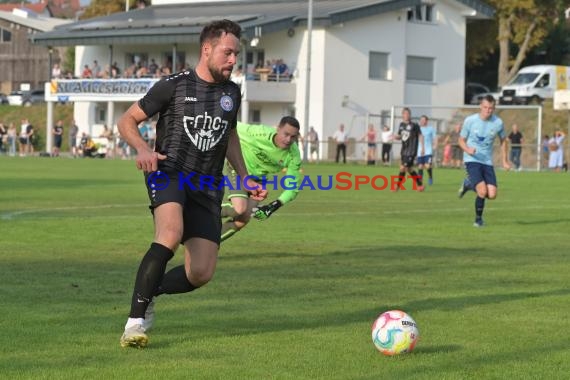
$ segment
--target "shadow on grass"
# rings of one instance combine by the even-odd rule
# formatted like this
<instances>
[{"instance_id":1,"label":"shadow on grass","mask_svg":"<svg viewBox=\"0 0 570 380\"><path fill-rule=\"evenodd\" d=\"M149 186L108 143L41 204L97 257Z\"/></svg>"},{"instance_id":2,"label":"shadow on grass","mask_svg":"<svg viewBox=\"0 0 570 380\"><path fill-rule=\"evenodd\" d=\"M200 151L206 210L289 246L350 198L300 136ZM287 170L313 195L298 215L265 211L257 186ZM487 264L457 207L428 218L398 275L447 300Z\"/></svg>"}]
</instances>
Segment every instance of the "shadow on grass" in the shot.
<instances>
[{"instance_id":1,"label":"shadow on grass","mask_svg":"<svg viewBox=\"0 0 570 380\"><path fill-rule=\"evenodd\" d=\"M522 221L515 221L516 224L523 225L538 225L553 224L566 223L570 222L570 218L557 218L559 219L544 220Z\"/></svg>"},{"instance_id":2,"label":"shadow on grass","mask_svg":"<svg viewBox=\"0 0 570 380\"><path fill-rule=\"evenodd\" d=\"M420 344L414 349L413 354L436 354L449 353L459 351L463 348L459 345L430 345L426 346L422 344Z\"/></svg>"}]
</instances>

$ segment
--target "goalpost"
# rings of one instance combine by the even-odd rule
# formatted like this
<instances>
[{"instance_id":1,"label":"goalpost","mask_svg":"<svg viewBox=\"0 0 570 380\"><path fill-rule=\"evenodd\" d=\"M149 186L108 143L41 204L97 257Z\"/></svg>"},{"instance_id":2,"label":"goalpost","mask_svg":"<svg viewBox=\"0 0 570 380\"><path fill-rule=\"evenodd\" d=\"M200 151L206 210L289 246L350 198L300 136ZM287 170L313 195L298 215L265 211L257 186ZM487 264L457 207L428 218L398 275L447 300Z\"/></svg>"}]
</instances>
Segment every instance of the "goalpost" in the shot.
<instances>
[{"instance_id":1,"label":"goalpost","mask_svg":"<svg viewBox=\"0 0 570 380\"><path fill-rule=\"evenodd\" d=\"M538 105L518 106L507 106L497 105L494 113L503 120L507 137L516 123L525 140L522 145L521 166L524 170L535 170L540 171L543 166L542 133L542 107ZM466 117L479 111L479 105L444 105L440 106L426 105L395 105L391 107L389 119L389 126L392 132L397 132L397 127L401 121L401 111L405 106L411 110L413 120L417 122L422 115L428 116L430 125L435 127L438 137L438 143L434 157L434 161L439 167L442 162L445 136L451 131L456 124L461 124ZM501 167L499 145L495 143L494 154L495 164ZM393 155L399 155L398 145L394 144Z\"/></svg>"}]
</instances>

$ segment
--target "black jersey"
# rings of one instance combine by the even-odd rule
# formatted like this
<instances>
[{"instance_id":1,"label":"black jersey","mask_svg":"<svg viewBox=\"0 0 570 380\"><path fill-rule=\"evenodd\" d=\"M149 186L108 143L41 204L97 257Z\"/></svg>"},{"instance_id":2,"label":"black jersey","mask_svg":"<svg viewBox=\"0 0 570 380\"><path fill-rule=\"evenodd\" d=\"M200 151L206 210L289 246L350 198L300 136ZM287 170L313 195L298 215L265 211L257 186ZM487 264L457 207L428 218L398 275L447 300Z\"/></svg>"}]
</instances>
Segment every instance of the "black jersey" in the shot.
<instances>
[{"instance_id":1,"label":"black jersey","mask_svg":"<svg viewBox=\"0 0 570 380\"><path fill-rule=\"evenodd\" d=\"M508 136L508 138L513 146L514 147L520 147L523 137L521 133L519 132L511 132Z\"/></svg>"},{"instance_id":2,"label":"black jersey","mask_svg":"<svg viewBox=\"0 0 570 380\"><path fill-rule=\"evenodd\" d=\"M401 122L398 130L398 134L401 138L402 144L401 152L401 156L415 157L418 151L419 137L421 133L420 127L417 123L413 122L405 123L406 122Z\"/></svg>"},{"instance_id":3,"label":"black jersey","mask_svg":"<svg viewBox=\"0 0 570 380\"><path fill-rule=\"evenodd\" d=\"M193 69L165 77L157 82L139 102L139 105L148 117L159 114L159 118L156 127L156 138L155 151L167 156L167 160L159 161L158 170L174 171L187 175L194 172L193 180L197 180L201 176L213 176L215 187L220 183L230 130L236 127L238 110L241 103L241 95L239 87L232 81L220 83L209 83L199 78Z\"/></svg>"}]
</instances>

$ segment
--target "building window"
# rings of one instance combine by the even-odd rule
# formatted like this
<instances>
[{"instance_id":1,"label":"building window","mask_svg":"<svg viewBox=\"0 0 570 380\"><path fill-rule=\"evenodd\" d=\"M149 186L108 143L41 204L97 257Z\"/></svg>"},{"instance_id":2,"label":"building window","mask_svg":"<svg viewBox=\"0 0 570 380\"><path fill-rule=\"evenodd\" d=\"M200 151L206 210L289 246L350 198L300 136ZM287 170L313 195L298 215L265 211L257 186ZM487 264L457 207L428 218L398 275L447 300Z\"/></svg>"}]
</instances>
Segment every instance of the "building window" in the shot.
<instances>
[{"instance_id":1,"label":"building window","mask_svg":"<svg viewBox=\"0 0 570 380\"><path fill-rule=\"evenodd\" d=\"M106 123L106 117L107 115L106 110L102 105L100 109L98 106L96 114L96 122L99 123Z\"/></svg>"},{"instance_id":2,"label":"building window","mask_svg":"<svg viewBox=\"0 0 570 380\"><path fill-rule=\"evenodd\" d=\"M261 121L261 111L259 110L251 110L250 118L250 122L255 123L260 123Z\"/></svg>"},{"instance_id":3,"label":"building window","mask_svg":"<svg viewBox=\"0 0 570 380\"><path fill-rule=\"evenodd\" d=\"M8 30L1 28L0 29L0 42L4 43L11 42L11 35L12 33Z\"/></svg>"},{"instance_id":4,"label":"building window","mask_svg":"<svg viewBox=\"0 0 570 380\"><path fill-rule=\"evenodd\" d=\"M434 4L427 3L423 3L414 7L408 8L407 15L408 20L414 22L419 22L434 23L435 19Z\"/></svg>"},{"instance_id":5,"label":"building window","mask_svg":"<svg viewBox=\"0 0 570 380\"><path fill-rule=\"evenodd\" d=\"M434 58L413 56L407 56L406 65L406 79L411 81L415 81L434 82Z\"/></svg>"},{"instance_id":6,"label":"building window","mask_svg":"<svg viewBox=\"0 0 570 380\"><path fill-rule=\"evenodd\" d=\"M369 79L380 79L385 80L390 79L388 61L389 63L389 54L380 52L369 52Z\"/></svg>"}]
</instances>

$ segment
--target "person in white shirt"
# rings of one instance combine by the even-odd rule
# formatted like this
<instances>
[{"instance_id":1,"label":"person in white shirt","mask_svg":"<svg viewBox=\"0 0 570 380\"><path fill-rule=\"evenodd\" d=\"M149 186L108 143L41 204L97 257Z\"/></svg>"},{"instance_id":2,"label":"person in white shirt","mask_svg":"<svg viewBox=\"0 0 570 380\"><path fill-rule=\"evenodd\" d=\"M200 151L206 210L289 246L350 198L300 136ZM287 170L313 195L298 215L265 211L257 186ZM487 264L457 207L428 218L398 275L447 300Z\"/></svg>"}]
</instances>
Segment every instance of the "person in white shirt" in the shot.
<instances>
[{"instance_id":1,"label":"person in white shirt","mask_svg":"<svg viewBox=\"0 0 570 380\"><path fill-rule=\"evenodd\" d=\"M549 158L549 168L554 171L560 172L563 166L563 143L565 136L563 132L559 129L557 129L554 135L549 141L549 147L550 151Z\"/></svg>"},{"instance_id":2,"label":"person in white shirt","mask_svg":"<svg viewBox=\"0 0 570 380\"><path fill-rule=\"evenodd\" d=\"M392 145L393 135L389 127L388 126L384 126L381 134L382 150L382 161L385 166L388 166L390 162L390 157Z\"/></svg>"},{"instance_id":3,"label":"person in white shirt","mask_svg":"<svg viewBox=\"0 0 570 380\"><path fill-rule=\"evenodd\" d=\"M348 140L348 136L344 129L344 124L341 124L338 130L334 133L333 137L336 143L336 158L335 160L337 164L339 161L341 151L342 153L343 159L343 163L346 163L346 144Z\"/></svg>"}]
</instances>

